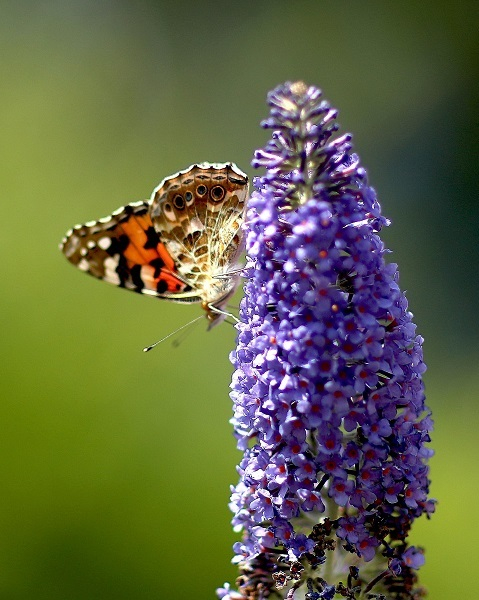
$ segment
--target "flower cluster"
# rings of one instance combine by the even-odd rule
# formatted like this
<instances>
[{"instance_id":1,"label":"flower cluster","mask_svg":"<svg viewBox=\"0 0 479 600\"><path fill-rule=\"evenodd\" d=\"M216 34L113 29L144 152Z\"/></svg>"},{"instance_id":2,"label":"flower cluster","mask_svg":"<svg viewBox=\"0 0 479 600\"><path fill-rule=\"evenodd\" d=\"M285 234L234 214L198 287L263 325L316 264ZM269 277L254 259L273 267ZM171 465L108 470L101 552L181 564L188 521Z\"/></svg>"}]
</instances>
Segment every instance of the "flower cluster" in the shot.
<instances>
[{"instance_id":1,"label":"flower cluster","mask_svg":"<svg viewBox=\"0 0 479 600\"><path fill-rule=\"evenodd\" d=\"M235 369L232 384L235 434L244 456L239 466L240 481L232 492L233 525L244 537L234 546L242 574L238 593L225 588L218 594L225 599L266 597L281 588L290 599L301 585L310 600L340 595L356 599L356 593L397 592L396 598L412 598L416 593L414 572L424 561L422 551L406 543L412 520L434 510L434 502L427 498L429 483L427 461L432 452L426 447L432 425L424 400L422 344L398 281L397 266L384 261L386 250L377 232L388 223L356 155L351 151L350 135L336 136L336 111L323 99L319 90L300 82L281 85L269 94L270 116L262 125L273 132L265 148L256 152L253 165L266 168L266 175L256 179L246 218L247 255L245 296L241 304L237 347L231 356Z\"/></svg>"}]
</instances>

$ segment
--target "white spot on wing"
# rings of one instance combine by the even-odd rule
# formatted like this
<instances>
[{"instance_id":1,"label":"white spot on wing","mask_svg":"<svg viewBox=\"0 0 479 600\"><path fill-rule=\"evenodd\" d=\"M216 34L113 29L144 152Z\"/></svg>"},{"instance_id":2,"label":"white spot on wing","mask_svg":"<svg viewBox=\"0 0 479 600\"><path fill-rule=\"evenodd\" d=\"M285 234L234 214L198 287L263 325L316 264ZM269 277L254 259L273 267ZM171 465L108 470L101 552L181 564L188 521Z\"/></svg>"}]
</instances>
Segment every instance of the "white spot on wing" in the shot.
<instances>
[{"instance_id":1,"label":"white spot on wing","mask_svg":"<svg viewBox=\"0 0 479 600\"><path fill-rule=\"evenodd\" d=\"M153 290L151 290L147 288L143 288L140 292L146 295L155 296L159 295Z\"/></svg>"},{"instance_id":2,"label":"white spot on wing","mask_svg":"<svg viewBox=\"0 0 479 600\"><path fill-rule=\"evenodd\" d=\"M106 250L111 246L111 239L108 237L103 237L98 240L98 245L101 249Z\"/></svg>"},{"instance_id":3,"label":"white spot on wing","mask_svg":"<svg viewBox=\"0 0 479 600\"><path fill-rule=\"evenodd\" d=\"M73 235L67 239L65 239L64 243L66 244L63 248L66 257L69 258L76 252L79 246L80 242L79 238L75 235Z\"/></svg>"},{"instance_id":4,"label":"white spot on wing","mask_svg":"<svg viewBox=\"0 0 479 600\"><path fill-rule=\"evenodd\" d=\"M119 255L114 255L116 256L106 258L103 263L105 271L104 279L105 279L114 284L119 285L120 283L120 279L118 274L115 269L118 267L119 259Z\"/></svg>"},{"instance_id":5,"label":"white spot on wing","mask_svg":"<svg viewBox=\"0 0 479 600\"><path fill-rule=\"evenodd\" d=\"M145 286L154 287L155 283L154 276L154 268L149 265L142 265L140 272L140 277ZM152 290L148 292L148 287L144 287L142 291L144 293L150 293L156 296L156 292Z\"/></svg>"},{"instance_id":6,"label":"white spot on wing","mask_svg":"<svg viewBox=\"0 0 479 600\"><path fill-rule=\"evenodd\" d=\"M90 266L89 262L86 259L82 258L78 265L77 265L80 270L84 271L88 271Z\"/></svg>"}]
</instances>

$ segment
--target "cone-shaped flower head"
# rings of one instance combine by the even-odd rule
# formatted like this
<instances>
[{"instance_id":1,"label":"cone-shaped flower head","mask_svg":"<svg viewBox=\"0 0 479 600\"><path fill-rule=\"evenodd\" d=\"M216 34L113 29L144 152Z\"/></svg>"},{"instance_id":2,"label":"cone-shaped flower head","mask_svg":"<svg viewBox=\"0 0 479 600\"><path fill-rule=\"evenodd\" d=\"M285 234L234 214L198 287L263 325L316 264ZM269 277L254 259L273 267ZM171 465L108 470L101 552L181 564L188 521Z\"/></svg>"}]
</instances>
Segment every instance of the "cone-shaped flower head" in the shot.
<instances>
[{"instance_id":1,"label":"cone-shaped flower head","mask_svg":"<svg viewBox=\"0 0 479 600\"><path fill-rule=\"evenodd\" d=\"M235 434L244 456L239 466L240 480L232 494L233 524L244 536L235 548L243 575L238 593L222 590L223 598L266 598L274 583L291 599L302 585L300 598L333 598L336 594L386 592L400 588L404 598L414 597L414 570L423 563L423 553L405 543L412 521L435 506L427 499L430 416L424 403L422 338L417 336L404 294L399 290L397 265L385 263L386 250L377 232L388 224L355 154L351 152L350 135L336 136L336 112L321 96L320 90L300 83L281 85L269 94L270 116L262 125L272 131L271 141L255 154L254 166L266 168L266 174L256 180L246 219L247 257L245 295L241 305L237 348L231 356L235 369L232 385Z\"/></svg>"}]
</instances>

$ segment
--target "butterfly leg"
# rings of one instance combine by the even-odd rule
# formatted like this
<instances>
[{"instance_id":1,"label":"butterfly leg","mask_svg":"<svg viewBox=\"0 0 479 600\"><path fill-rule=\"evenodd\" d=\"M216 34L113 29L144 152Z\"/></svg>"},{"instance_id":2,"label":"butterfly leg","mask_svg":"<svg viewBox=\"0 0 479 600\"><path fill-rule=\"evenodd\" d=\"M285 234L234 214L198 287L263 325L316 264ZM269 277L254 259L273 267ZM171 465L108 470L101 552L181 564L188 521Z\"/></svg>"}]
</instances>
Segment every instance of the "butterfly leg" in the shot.
<instances>
[{"instance_id":1,"label":"butterfly leg","mask_svg":"<svg viewBox=\"0 0 479 600\"><path fill-rule=\"evenodd\" d=\"M209 328L210 329L215 325L223 321L227 316L233 319L235 323L240 323L239 319L231 313L223 310L214 304L212 303L207 303L205 307L204 307L207 313L207 317L210 323Z\"/></svg>"}]
</instances>

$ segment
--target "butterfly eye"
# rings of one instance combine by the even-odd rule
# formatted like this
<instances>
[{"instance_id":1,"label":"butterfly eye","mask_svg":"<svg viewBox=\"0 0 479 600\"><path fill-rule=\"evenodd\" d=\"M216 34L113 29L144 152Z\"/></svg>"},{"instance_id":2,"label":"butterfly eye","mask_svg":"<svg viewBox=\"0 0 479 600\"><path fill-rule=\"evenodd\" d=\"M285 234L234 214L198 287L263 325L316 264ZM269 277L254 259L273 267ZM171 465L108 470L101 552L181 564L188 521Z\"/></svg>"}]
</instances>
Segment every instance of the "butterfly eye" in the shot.
<instances>
[{"instance_id":1,"label":"butterfly eye","mask_svg":"<svg viewBox=\"0 0 479 600\"><path fill-rule=\"evenodd\" d=\"M183 197L179 194L175 196L173 200L173 203L176 209L181 210L185 207L185 201Z\"/></svg>"},{"instance_id":2,"label":"butterfly eye","mask_svg":"<svg viewBox=\"0 0 479 600\"><path fill-rule=\"evenodd\" d=\"M193 199L193 195L191 191L187 191L184 196L185 200L187 205L190 205L192 203Z\"/></svg>"},{"instance_id":3,"label":"butterfly eye","mask_svg":"<svg viewBox=\"0 0 479 600\"><path fill-rule=\"evenodd\" d=\"M201 184L196 188L196 192L198 195L199 196L203 196L207 193L207 189L205 185Z\"/></svg>"},{"instance_id":4,"label":"butterfly eye","mask_svg":"<svg viewBox=\"0 0 479 600\"><path fill-rule=\"evenodd\" d=\"M218 202L222 200L224 198L225 194L225 189L221 186L217 185L212 188L210 194L213 201Z\"/></svg>"}]
</instances>

